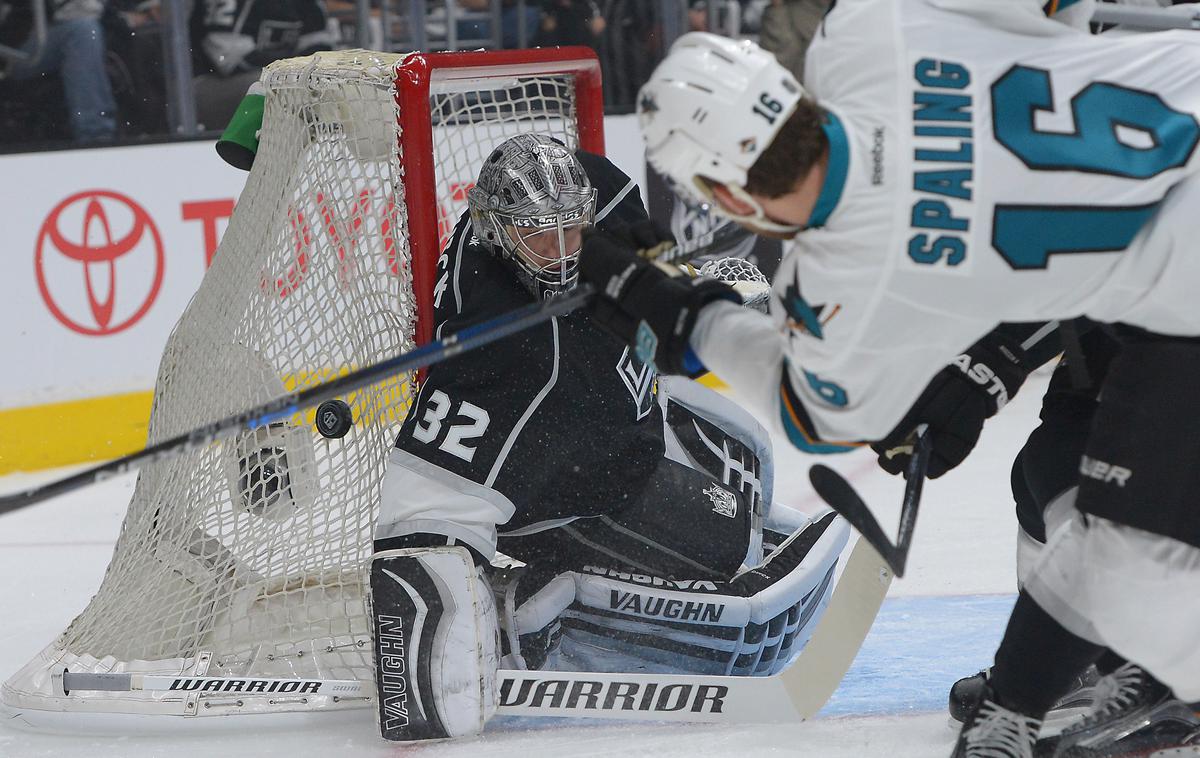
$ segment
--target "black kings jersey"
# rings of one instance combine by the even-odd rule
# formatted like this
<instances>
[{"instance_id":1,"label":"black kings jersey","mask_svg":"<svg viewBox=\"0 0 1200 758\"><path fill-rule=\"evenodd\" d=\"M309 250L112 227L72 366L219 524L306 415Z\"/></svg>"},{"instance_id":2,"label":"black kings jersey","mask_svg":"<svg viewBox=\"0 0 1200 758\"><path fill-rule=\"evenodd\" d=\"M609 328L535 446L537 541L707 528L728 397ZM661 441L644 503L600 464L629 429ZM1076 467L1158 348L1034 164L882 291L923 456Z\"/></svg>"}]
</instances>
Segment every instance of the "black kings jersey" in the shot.
<instances>
[{"instance_id":1,"label":"black kings jersey","mask_svg":"<svg viewBox=\"0 0 1200 758\"><path fill-rule=\"evenodd\" d=\"M577 311L431 367L402 428L395 446L438 467L503 494L516 508L502 532L557 519L610 513L619 510L630 492L640 491L663 456L663 420L653 395L654 373L631 356L625 345L594 324L584 312ZM464 213L439 261L435 298L435 333L441 337L531 303L533 295L518 282L510 263L501 260L473 235L469 217ZM607 159L581 152L577 154L597 193L597 225L601 228L624 225L647 218L636 185Z\"/></svg>"}]
</instances>

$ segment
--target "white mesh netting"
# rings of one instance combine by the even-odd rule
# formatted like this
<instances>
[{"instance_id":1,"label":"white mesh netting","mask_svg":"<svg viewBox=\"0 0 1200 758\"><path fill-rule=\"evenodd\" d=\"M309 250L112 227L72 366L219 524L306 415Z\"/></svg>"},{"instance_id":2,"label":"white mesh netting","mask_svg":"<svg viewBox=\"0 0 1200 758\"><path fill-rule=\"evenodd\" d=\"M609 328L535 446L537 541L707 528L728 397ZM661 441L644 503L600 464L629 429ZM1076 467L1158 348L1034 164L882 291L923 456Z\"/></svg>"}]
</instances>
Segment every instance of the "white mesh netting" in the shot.
<instances>
[{"instance_id":1,"label":"white mesh netting","mask_svg":"<svg viewBox=\"0 0 1200 758\"><path fill-rule=\"evenodd\" d=\"M744 305L765 312L768 306L771 288L768 280L755 264L743 258L735 257L727 257L705 262L697 272L702 275L725 282L734 288L742 298Z\"/></svg>"},{"instance_id":2,"label":"white mesh netting","mask_svg":"<svg viewBox=\"0 0 1200 758\"><path fill-rule=\"evenodd\" d=\"M342 439L326 439L313 430L311 412L141 471L108 571L96 596L58 639L3 685L5 703L35 709L198 715L365 705L329 697L208 697L206 693L76 693L65 697L52 681L55 670L370 680L372 668L360 573L371 551L371 534L386 456L414 388L414 378L404 375L348 396L356 424ZM398 155L394 68L401 56L349 51L274 63L262 77L267 92L263 131L254 165L209 273L170 337L160 365L149 432L153 442L412 348L417 306L410 275L412 256L440 254L411 244L403 188L405 169L416 157ZM430 99L439 208L419 211L438 214L444 237L465 206L465 195L483 158L503 139L525 129L550 133L573 147L579 144L570 76L509 76L501 69L443 86L435 68Z\"/></svg>"}]
</instances>

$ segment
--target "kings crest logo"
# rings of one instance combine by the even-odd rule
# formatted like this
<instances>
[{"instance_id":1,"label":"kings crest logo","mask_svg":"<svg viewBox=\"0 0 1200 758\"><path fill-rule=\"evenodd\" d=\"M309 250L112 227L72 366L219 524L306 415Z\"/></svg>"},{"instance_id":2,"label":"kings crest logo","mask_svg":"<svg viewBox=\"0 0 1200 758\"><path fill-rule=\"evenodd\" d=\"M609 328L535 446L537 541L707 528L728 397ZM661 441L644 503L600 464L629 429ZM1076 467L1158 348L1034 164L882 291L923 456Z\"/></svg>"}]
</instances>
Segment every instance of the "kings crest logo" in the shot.
<instances>
[{"instance_id":1,"label":"kings crest logo","mask_svg":"<svg viewBox=\"0 0 1200 758\"><path fill-rule=\"evenodd\" d=\"M737 503L734 494L713 484L708 488L703 491L711 500L713 507L713 512L729 518L735 518L737 514Z\"/></svg>"},{"instance_id":2,"label":"kings crest logo","mask_svg":"<svg viewBox=\"0 0 1200 758\"><path fill-rule=\"evenodd\" d=\"M635 420L639 421L651 412L655 400L653 389L656 374L652 365L641 361L631 354L627 347L622 354L616 368L622 380L632 396L635 404Z\"/></svg>"}]
</instances>

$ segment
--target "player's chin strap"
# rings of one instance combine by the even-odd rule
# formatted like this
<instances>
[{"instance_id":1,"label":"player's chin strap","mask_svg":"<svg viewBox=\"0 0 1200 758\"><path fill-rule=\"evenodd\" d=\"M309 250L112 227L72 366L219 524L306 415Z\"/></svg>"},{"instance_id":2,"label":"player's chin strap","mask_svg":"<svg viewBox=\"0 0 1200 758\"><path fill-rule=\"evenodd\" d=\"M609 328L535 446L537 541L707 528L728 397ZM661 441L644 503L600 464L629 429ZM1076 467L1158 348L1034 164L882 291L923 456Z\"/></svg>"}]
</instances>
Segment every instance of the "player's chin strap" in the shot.
<instances>
[{"instance_id":1,"label":"player's chin strap","mask_svg":"<svg viewBox=\"0 0 1200 758\"><path fill-rule=\"evenodd\" d=\"M715 213L736 223L748 227L755 233L775 239L790 240L805 228L803 224L784 224L771 219L758 201L742 187L734 183L726 183L719 185L736 200L751 209L751 213L738 213L722 201L707 183L698 180L697 185L708 199Z\"/></svg>"},{"instance_id":2,"label":"player's chin strap","mask_svg":"<svg viewBox=\"0 0 1200 758\"><path fill-rule=\"evenodd\" d=\"M762 206L742 187L735 185L726 185L726 189L739 201L749 206L753 212L749 214L735 214L723 204L717 201L716 207L719 213L726 216L736 223L750 226L758 233L778 239L792 239L805 228L803 224L784 224L769 218Z\"/></svg>"}]
</instances>

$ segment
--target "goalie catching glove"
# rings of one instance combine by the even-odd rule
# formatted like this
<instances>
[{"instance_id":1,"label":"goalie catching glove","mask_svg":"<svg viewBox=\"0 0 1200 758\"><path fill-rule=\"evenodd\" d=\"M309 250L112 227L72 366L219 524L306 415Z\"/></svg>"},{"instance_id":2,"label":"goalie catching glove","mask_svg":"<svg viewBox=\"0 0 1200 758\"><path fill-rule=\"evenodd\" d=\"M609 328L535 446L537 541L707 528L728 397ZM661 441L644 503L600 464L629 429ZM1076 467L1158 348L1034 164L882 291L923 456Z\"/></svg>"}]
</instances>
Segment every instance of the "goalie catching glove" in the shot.
<instances>
[{"instance_id":1,"label":"goalie catching glove","mask_svg":"<svg viewBox=\"0 0 1200 758\"><path fill-rule=\"evenodd\" d=\"M976 445L985 421L997 413L1016 393L1029 373L1024 352L1019 345L994 332L979 341L944 368L934 377L906 415L889 436L871 445L882 468L893 475L906 471L913 450L914 430L921 424L927 424L933 441L927 476L932 479L939 477L960 464Z\"/></svg>"},{"instance_id":2,"label":"goalie catching glove","mask_svg":"<svg viewBox=\"0 0 1200 758\"><path fill-rule=\"evenodd\" d=\"M662 374L696 373L701 367L690 350L689 340L701 308L714 301L725 300L741 304L742 298L726 284L702 277L692 278L676 266L651 262L640 256L639 251L655 251L674 239L648 220L625 228L616 233L593 231L588 233L583 245L580 266L580 277L597 287L598 294L591 308L591 316L597 323L634 348L639 359L654 364Z\"/></svg>"}]
</instances>

